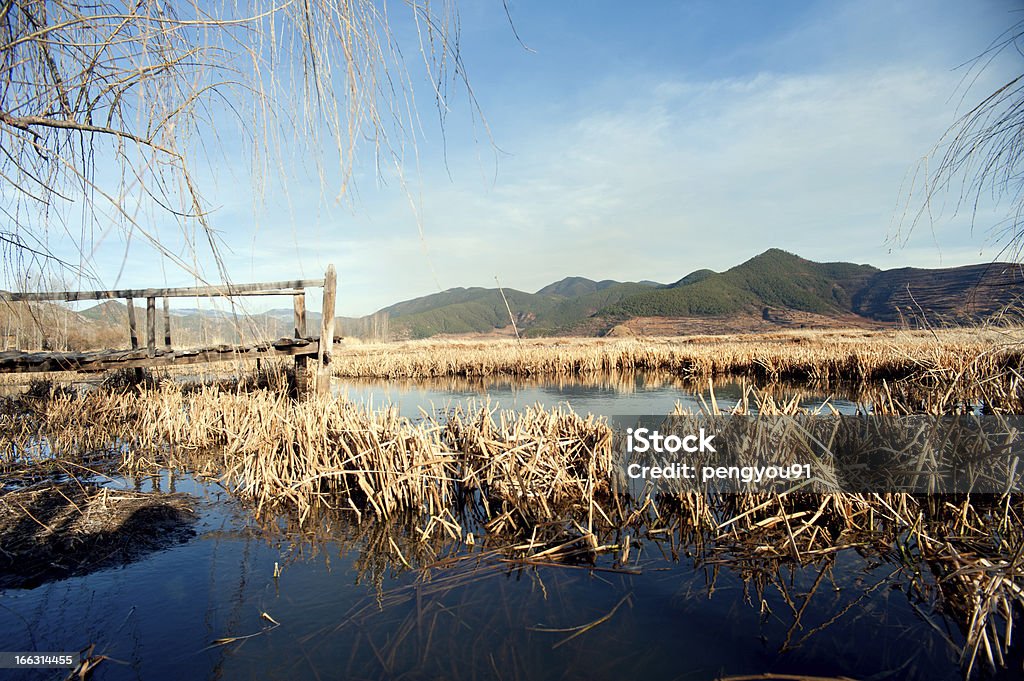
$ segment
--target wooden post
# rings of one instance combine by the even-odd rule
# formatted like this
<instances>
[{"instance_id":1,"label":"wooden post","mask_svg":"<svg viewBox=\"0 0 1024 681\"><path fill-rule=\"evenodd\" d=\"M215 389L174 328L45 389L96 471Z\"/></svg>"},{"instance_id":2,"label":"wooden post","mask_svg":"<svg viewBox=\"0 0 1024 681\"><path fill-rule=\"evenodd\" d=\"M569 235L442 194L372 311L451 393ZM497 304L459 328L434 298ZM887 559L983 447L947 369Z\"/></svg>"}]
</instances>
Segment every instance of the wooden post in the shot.
<instances>
[{"instance_id":1,"label":"wooden post","mask_svg":"<svg viewBox=\"0 0 1024 681\"><path fill-rule=\"evenodd\" d=\"M130 334L131 350L139 350L139 343L137 329L137 324L134 304L133 299L129 297L126 301L128 313ZM144 377L143 369L137 366L134 370L134 375L136 383L141 383Z\"/></svg>"},{"instance_id":2,"label":"wooden post","mask_svg":"<svg viewBox=\"0 0 1024 681\"><path fill-rule=\"evenodd\" d=\"M155 297L148 297L146 311L147 337L147 353L149 357L155 357L156 343L155 320L156 315L155 304Z\"/></svg>"},{"instance_id":3,"label":"wooden post","mask_svg":"<svg viewBox=\"0 0 1024 681\"><path fill-rule=\"evenodd\" d=\"M132 298L127 298L126 302L128 314L131 349L133 350L137 350L139 346L137 331L137 327L135 310Z\"/></svg>"},{"instance_id":4,"label":"wooden post","mask_svg":"<svg viewBox=\"0 0 1024 681\"><path fill-rule=\"evenodd\" d=\"M165 296L163 300L164 336L164 343L166 350L171 351L171 332L169 306L169 298Z\"/></svg>"},{"instance_id":5,"label":"wooden post","mask_svg":"<svg viewBox=\"0 0 1024 681\"><path fill-rule=\"evenodd\" d=\"M333 346L336 294L336 272L332 263L327 269L324 282L322 314L322 323L318 353L319 364L316 388L318 395L323 396L329 394L330 384L330 369L331 353Z\"/></svg>"},{"instance_id":6,"label":"wooden post","mask_svg":"<svg viewBox=\"0 0 1024 681\"><path fill-rule=\"evenodd\" d=\"M294 338L306 338L306 320L305 299L304 292L293 296L294 318Z\"/></svg>"},{"instance_id":7,"label":"wooden post","mask_svg":"<svg viewBox=\"0 0 1024 681\"><path fill-rule=\"evenodd\" d=\"M293 296L294 323L293 330L295 338L306 338L306 316L304 291ZM297 396L302 396L307 392L308 386L307 357L303 355L295 355L294 361L295 385Z\"/></svg>"}]
</instances>

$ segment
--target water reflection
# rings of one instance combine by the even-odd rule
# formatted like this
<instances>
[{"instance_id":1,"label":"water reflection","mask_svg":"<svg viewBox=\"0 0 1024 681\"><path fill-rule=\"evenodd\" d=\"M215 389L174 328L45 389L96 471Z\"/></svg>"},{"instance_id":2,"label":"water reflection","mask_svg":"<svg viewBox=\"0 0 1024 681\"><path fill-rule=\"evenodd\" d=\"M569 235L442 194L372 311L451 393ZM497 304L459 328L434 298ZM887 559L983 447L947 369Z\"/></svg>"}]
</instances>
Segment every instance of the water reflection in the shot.
<instances>
[{"instance_id":1,"label":"water reflection","mask_svg":"<svg viewBox=\"0 0 1024 681\"><path fill-rule=\"evenodd\" d=\"M389 404L396 405L402 417L417 418L424 411L430 413L489 400L491 405L503 409L517 409L538 404L548 407L569 405L576 413L591 413L604 416L670 414L678 403L683 410L697 411L715 404L722 410L730 410L747 397L750 383L743 379L733 379L697 382L667 373L649 372L597 373L583 375L527 378L502 376L477 378L450 377L427 379L339 379L334 382L334 393L354 401L377 407ZM778 382L758 387L758 392L779 402L797 400L800 405L812 409L822 408L827 403L842 413L854 414L857 409L854 394L847 388Z\"/></svg>"},{"instance_id":2,"label":"water reflection","mask_svg":"<svg viewBox=\"0 0 1024 681\"><path fill-rule=\"evenodd\" d=\"M714 678L719 675L781 673L861 678L958 679L964 619L940 597L940 576L951 572L892 549L899 539L896 527L861 536L827 536L828 551L792 553L783 526L755 525L758 535L706 535L667 504L628 527L612 524L598 529L598 541L608 549L598 554L574 541L571 521L542 529L535 535L492 543L480 534L471 548L462 543L467 531L482 532L469 517L460 517L457 529L420 530L411 520L357 522L352 512L327 508L300 527L291 517L267 515L260 523L245 509L228 500L217 485L178 476L174 488L196 494L200 519L199 537L134 564L48 584L35 589L0 591L0 641L18 650L79 649L91 643L113 660L102 664L96 679L256 678L496 679ZM130 489L168 488L171 476L117 481ZM515 547L537 540L537 547L525 553Z\"/></svg>"}]
</instances>

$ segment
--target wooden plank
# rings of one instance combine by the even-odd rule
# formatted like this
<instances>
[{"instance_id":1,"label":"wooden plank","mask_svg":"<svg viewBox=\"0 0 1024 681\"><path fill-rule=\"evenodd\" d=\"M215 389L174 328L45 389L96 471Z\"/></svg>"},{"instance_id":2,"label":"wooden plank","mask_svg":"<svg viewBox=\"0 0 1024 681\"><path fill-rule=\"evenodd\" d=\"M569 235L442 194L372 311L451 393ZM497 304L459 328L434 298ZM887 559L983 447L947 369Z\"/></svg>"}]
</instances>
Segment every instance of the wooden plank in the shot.
<instances>
[{"instance_id":1,"label":"wooden plank","mask_svg":"<svg viewBox=\"0 0 1024 681\"><path fill-rule=\"evenodd\" d=\"M136 349L139 347L137 331L137 326L135 310L132 297L128 297L126 302L127 306L129 324L131 348Z\"/></svg>"},{"instance_id":2,"label":"wooden plank","mask_svg":"<svg viewBox=\"0 0 1024 681\"><path fill-rule=\"evenodd\" d=\"M303 338L282 338L269 344L278 349L289 347L302 347L311 343L311 339Z\"/></svg>"},{"instance_id":3,"label":"wooden plank","mask_svg":"<svg viewBox=\"0 0 1024 681\"><path fill-rule=\"evenodd\" d=\"M171 350L171 327L170 323L169 300L168 296L164 296L163 301L164 336L164 345L167 350Z\"/></svg>"},{"instance_id":4,"label":"wooden plank","mask_svg":"<svg viewBox=\"0 0 1024 681\"><path fill-rule=\"evenodd\" d=\"M305 293L293 296L293 335L297 338L304 338L306 335L306 320ZM308 379L307 374L307 355L296 355L294 359L294 368L295 384L297 388L297 392L300 396L306 392Z\"/></svg>"},{"instance_id":5,"label":"wooden plank","mask_svg":"<svg viewBox=\"0 0 1024 681\"><path fill-rule=\"evenodd\" d=\"M318 395L323 396L328 394L330 386L330 371L331 353L333 346L335 319L336 289L336 273L334 265L330 264L327 269L324 280L322 315L322 322L318 355L319 363L316 388Z\"/></svg>"},{"instance_id":6,"label":"wooden plank","mask_svg":"<svg viewBox=\"0 0 1024 681\"><path fill-rule=\"evenodd\" d=\"M147 351L149 357L154 357L156 352L156 341L155 320L156 316L155 305L155 297L147 297L146 316L147 338Z\"/></svg>"},{"instance_id":7,"label":"wooden plank","mask_svg":"<svg viewBox=\"0 0 1024 681\"><path fill-rule=\"evenodd\" d=\"M166 366L195 364L273 356L286 357L300 355L317 355L320 344L315 340L304 345L290 345L280 348L255 346L238 348L239 352L226 352L220 347L173 352L158 351L154 357L147 356L147 351L131 351L84 353L24 353L18 358L0 358L0 373L34 373L60 371L100 371L127 367L137 369Z\"/></svg>"},{"instance_id":8,"label":"wooden plank","mask_svg":"<svg viewBox=\"0 0 1024 681\"><path fill-rule=\"evenodd\" d=\"M157 297L229 297L243 295L297 295L307 288L324 286L324 280L292 280L287 281L240 284L224 284L192 287L75 291L39 292L27 293L0 291L0 299L13 302L34 301L59 301L70 302L86 300L96 300Z\"/></svg>"}]
</instances>

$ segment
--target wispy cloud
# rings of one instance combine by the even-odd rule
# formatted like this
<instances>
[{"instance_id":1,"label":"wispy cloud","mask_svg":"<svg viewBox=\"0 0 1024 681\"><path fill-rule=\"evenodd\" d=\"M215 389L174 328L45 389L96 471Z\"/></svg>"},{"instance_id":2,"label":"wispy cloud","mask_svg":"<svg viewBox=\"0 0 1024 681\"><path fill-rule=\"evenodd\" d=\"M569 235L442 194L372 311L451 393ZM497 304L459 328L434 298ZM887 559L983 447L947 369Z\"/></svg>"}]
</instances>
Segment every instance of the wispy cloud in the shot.
<instances>
[{"instance_id":1,"label":"wispy cloud","mask_svg":"<svg viewBox=\"0 0 1024 681\"><path fill-rule=\"evenodd\" d=\"M453 113L445 156L437 140L423 140L418 167L407 167L407 187L388 174L379 188L368 168L361 166L353 204L339 204L300 171L285 187L271 186L261 202L241 187L248 178L231 164L207 178L216 212L212 218L228 245L228 267L237 281L318 275L329 261L338 266L341 282L340 313L364 314L396 301L455 286L492 286L497 275L504 286L532 291L564 276L672 281L697 268L725 269L770 247L781 247L813 259L869 262L883 267L956 265L996 256L985 232L1001 218L997 206L982 205L973 234L969 212L954 213L955 197L934 203L933 221L920 225L906 241L895 241L907 179L956 116L962 101L973 101L1008 72L998 63L965 93L962 70L953 69L975 48L959 39L963 22L979 17L971 35L988 35L1002 19L997 0L967 7L952 3L928 12L919 4L822 3L771 21L772 31L761 36L761 23L753 19L735 29L746 38L741 42L688 25L647 27L633 34L612 24L591 26L614 36L616 45L632 44L643 57L614 59L602 51L602 35L572 41L568 51L544 51L543 34L537 36L539 53L510 67L488 52L483 61L495 73L476 71L477 94L501 107L493 120L501 149L496 176L486 159L489 149L460 135ZM125 278L151 276L153 259L143 256L130 260ZM114 238L102 264L114 265L124 251ZM661 48L646 48L652 31L661 37ZM701 15L718 11L709 3Z\"/></svg>"}]
</instances>

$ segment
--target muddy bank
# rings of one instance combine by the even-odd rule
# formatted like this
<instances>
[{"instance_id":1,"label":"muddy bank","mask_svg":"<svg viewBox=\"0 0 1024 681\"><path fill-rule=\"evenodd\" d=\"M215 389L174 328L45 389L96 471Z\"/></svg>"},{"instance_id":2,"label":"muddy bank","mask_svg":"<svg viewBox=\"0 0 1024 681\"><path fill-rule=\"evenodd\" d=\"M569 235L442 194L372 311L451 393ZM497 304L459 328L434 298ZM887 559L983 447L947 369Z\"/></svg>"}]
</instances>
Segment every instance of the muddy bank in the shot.
<instances>
[{"instance_id":1,"label":"muddy bank","mask_svg":"<svg viewBox=\"0 0 1024 681\"><path fill-rule=\"evenodd\" d=\"M131 563L155 551L186 541L194 535L194 499L188 495L133 492L71 481L60 483L51 483L0 495L0 588L31 588L47 582L90 573L97 570Z\"/></svg>"}]
</instances>

